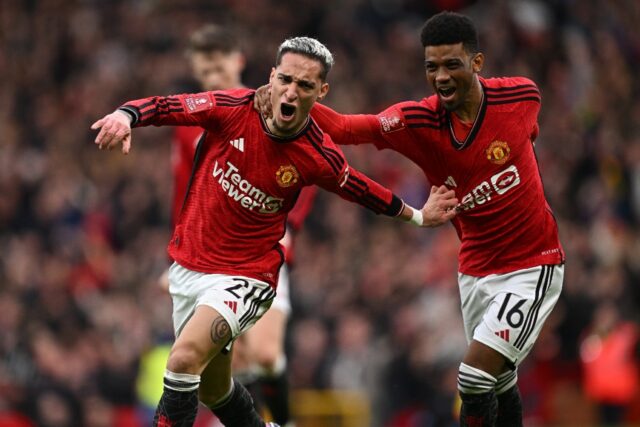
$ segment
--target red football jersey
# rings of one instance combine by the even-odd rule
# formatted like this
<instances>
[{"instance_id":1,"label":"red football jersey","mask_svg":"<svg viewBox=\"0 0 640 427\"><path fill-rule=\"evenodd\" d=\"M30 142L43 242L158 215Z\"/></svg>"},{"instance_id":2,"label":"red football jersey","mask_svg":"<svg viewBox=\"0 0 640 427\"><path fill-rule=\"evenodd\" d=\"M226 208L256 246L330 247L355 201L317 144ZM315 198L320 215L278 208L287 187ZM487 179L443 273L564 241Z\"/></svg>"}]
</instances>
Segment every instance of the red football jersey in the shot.
<instances>
[{"instance_id":1,"label":"red football jersey","mask_svg":"<svg viewBox=\"0 0 640 427\"><path fill-rule=\"evenodd\" d=\"M186 191L191 174L197 144L204 131L201 127L180 126L175 128L174 136L172 144L172 152L171 157L174 182L171 214L172 214L171 220L174 227L185 199Z\"/></svg>"},{"instance_id":2,"label":"red football jersey","mask_svg":"<svg viewBox=\"0 0 640 427\"><path fill-rule=\"evenodd\" d=\"M556 221L546 200L534 150L534 141L538 133L537 118L540 106L540 94L535 84L527 78L480 78L484 95L479 113L467 132L455 115L447 112L434 95L417 102L402 102L394 105L377 115L341 115L321 105L315 106L311 114L321 127L339 144L353 144L374 143L378 149L391 149L402 154L416 163L433 185L444 185L454 190L461 203L461 211L453 221L461 242L459 257L459 272L475 276L504 273L543 264L557 264L564 261L564 253L559 241Z\"/></svg>"},{"instance_id":3,"label":"red football jersey","mask_svg":"<svg viewBox=\"0 0 640 427\"><path fill-rule=\"evenodd\" d=\"M158 125L183 125L200 126L207 131L196 151L195 175L169 245L169 256L185 267L199 272L243 275L265 281L275 287L283 256L279 241L284 234L287 213L292 209L302 187L315 184L379 213L395 216L402 210L403 202L386 189L349 166L340 150L311 118L299 133L289 138L280 138L269 133L266 123L253 107L254 90L237 89L166 97L153 97L129 102L120 108L133 116L132 126Z\"/></svg>"},{"instance_id":4,"label":"red football jersey","mask_svg":"<svg viewBox=\"0 0 640 427\"><path fill-rule=\"evenodd\" d=\"M203 128L187 126L176 126L174 134L171 157L174 179L174 184L172 204L172 221L174 224L178 217L184 201L189 180L192 172L197 144L204 131ZM289 213L287 220L288 226L294 231L298 231L311 211L317 192L317 187L306 187L302 189L293 209Z\"/></svg>"}]
</instances>

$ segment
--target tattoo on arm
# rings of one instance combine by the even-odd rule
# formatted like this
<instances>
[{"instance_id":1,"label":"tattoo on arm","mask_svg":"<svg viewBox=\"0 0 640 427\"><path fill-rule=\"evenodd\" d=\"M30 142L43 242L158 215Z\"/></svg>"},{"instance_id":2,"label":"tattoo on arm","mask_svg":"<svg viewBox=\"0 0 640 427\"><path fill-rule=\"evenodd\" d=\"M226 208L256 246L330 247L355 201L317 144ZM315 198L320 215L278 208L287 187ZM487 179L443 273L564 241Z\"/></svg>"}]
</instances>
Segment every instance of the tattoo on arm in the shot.
<instances>
[{"instance_id":1,"label":"tattoo on arm","mask_svg":"<svg viewBox=\"0 0 640 427\"><path fill-rule=\"evenodd\" d=\"M230 328L228 323L223 317L218 317L212 322L211 326L210 335L213 343L217 345L226 344L225 341L229 339L230 332Z\"/></svg>"}]
</instances>

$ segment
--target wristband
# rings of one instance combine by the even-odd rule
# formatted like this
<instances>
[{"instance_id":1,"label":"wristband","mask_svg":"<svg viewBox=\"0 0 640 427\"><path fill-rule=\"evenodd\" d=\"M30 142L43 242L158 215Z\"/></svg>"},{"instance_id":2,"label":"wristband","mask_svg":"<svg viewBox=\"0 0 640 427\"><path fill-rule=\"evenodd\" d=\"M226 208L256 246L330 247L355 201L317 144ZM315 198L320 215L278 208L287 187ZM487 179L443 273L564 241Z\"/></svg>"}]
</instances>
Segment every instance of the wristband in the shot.
<instances>
[{"instance_id":1,"label":"wristband","mask_svg":"<svg viewBox=\"0 0 640 427\"><path fill-rule=\"evenodd\" d=\"M406 206L410 208L412 212L412 216L409 222L418 226L422 226L423 224L423 220L424 220L422 212L411 207Z\"/></svg>"}]
</instances>

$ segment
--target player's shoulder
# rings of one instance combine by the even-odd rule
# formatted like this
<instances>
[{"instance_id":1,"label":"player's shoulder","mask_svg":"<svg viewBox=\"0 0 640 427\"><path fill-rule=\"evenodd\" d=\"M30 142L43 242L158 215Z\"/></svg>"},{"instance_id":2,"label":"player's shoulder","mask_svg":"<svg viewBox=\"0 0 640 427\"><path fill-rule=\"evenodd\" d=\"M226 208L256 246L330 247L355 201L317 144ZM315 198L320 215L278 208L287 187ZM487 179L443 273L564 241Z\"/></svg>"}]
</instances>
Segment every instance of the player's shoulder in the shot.
<instances>
[{"instance_id":1,"label":"player's shoulder","mask_svg":"<svg viewBox=\"0 0 640 427\"><path fill-rule=\"evenodd\" d=\"M403 113L403 115L410 114L416 111L429 113L433 115L439 115L443 112L436 95L432 95L418 100L420 101L411 100L399 102L390 106L387 110L395 110Z\"/></svg>"},{"instance_id":2,"label":"player's shoulder","mask_svg":"<svg viewBox=\"0 0 640 427\"><path fill-rule=\"evenodd\" d=\"M439 102L437 96L434 95L424 98L419 101L406 101L395 104L386 110L378 116L383 133L388 133L405 128L410 129L420 129L424 131L431 129L441 129L446 124L446 113Z\"/></svg>"},{"instance_id":3,"label":"player's shoulder","mask_svg":"<svg viewBox=\"0 0 640 427\"><path fill-rule=\"evenodd\" d=\"M311 148L316 151L320 148L328 146L331 147L335 145L329 134L324 132L313 118L310 117L309 122L304 132L303 131L302 136L300 143L304 145L307 149Z\"/></svg>"},{"instance_id":4,"label":"player's shoulder","mask_svg":"<svg viewBox=\"0 0 640 427\"><path fill-rule=\"evenodd\" d=\"M215 105L219 107L237 107L246 106L253 103L253 101L255 90L246 88L235 88L237 89L220 90L209 92L215 101Z\"/></svg>"},{"instance_id":5,"label":"player's shoulder","mask_svg":"<svg viewBox=\"0 0 640 427\"><path fill-rule=\"evenodd\" d=\"M525 77L496 77L494 78L480 79L488 98L506 98L524 96L537 96L538 100L540 97L540 93L538 87L534 81Z\"/></svg>"},{"instance_id":6,"label":"player's shoulder","mask_svg":"<svg viewBox=\"0 0 640 427\"><path fill-rule=\"evenodd\" d=\"M500 77L484 78L480 78L481 82L486 89L501 89L505 90L512 89L537 88L536 83L532 80L526 77L517 76L515 77Z\"/></svg>"},{"instance_id":7,"label":"player's shoulder","mask_svg":"<svg viewBox=\"0 0 640 427\"><path fill-rule=\"evenodd\" d=\"M480 79L484 89L486 97L487 105L504 105L524 103L529 103L540 104L541 100L541 96L538 87L533 80L525 77L498 77L494 78Z\"/></svg>"},{"instance_id":8,"label":"player's shoulder","mask_svg":"<svg viewBox=\"0 0 640 427\"><path fill-rule=\"evenodd\" d=\"M324 132L313 119L311 119L302 138L298 142L313 159L315 165L319 168L318 172L321 172L321 169L330 169L336 174L341 172L345 162L344 157L341 151L331 138L329 134Z\"/></svg>"}]
</instances>

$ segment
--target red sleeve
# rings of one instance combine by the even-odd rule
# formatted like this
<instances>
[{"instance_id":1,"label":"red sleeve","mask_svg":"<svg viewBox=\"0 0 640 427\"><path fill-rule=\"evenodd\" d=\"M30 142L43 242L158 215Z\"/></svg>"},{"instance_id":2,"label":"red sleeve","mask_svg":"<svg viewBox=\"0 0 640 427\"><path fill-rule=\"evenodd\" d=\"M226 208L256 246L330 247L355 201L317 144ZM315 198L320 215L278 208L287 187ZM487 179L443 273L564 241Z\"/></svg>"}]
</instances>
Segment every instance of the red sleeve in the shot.
<instances>
[{"instance_id":1,"label":"red sleeve","mask_svg":"<svg viewBox=\"0 0 640 427\"><path fill-rule=\"evenodd\" d=\"M293 209L289 213L287 219L287 225L294 231L298 231L303 225L304 221L311 211L317 192L317 187L311 186L303 188L300 193Z\"/></svg>"},{"instance_id":2,"label":"red sleeve","mask_svg":"<svg viewBox=\"0 0 640 427\"><path fill-rule=\"evenodd\" d=\"M311 113L323 131L329 134L334 142L340 145L373 144L379 149L391 149L399 152L401 146L413 143L413 137L408 128L404 110L410 111L421 108L417 102L403 102L393 105L377 115L343 115L323 105L316 103Z\"/></svg>"},{"instance_id":3,"label":"red sleeve","mask_svg":"<svg viewBox=\"0 0 640 427\"><path fill-rule=\"evenodd\" d=\"M350 167L340 149L325 135L321 153L327 160L328 165L317 183L321 187L336 194L349 201L359 204L377 214L383 214L389 216L397 216L403 208L403 202L387 188L376 182L357 170Z\"/></svg>"},{"instance_id":4,"label":"red sleeve","mask_svg":"<svg viewBox=\"0 0 640 427\"><path fill-rule=\"evenodd\" d=\"M322 104L316 103L311 112L312 117L318 124L323 131L329 134L334 142L341 145L352 145L370 143L376 143L380 136L378 129L378 121L375 115L343 115Z\"/></svg>"},{"instance_id":5,"label":"red sleeve","mask_svg":"<svg viewBox=\"0 0 640 427\"><path fill-rule=\"evenodd\" d=\"M187 94L168 96L156 96L127 102L119 109L132 116L131 127L136 127L153 125L158 126L167 125L198 126L214 131L218 123L221 109L216 108L217 104L228 106L240 105L253 97L254 90L239 89L230 91L206 92L195 94Z\"/></svg>"}]
</instances>

